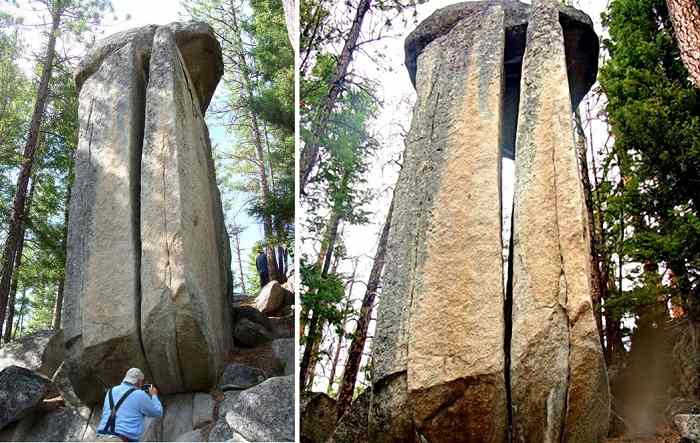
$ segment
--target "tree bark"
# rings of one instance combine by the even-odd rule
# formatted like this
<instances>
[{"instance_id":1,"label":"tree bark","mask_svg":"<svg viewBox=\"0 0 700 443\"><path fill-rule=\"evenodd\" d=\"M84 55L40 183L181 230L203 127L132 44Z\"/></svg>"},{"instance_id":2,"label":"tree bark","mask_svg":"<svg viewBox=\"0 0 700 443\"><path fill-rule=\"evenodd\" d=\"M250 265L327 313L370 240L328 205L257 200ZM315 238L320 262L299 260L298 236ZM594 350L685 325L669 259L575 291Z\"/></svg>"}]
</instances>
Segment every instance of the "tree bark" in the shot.
<instances>
[{"instance_id":1,"label":"tree bark","mask_svg":"<svg viewBox=\"0 0 700 443\"><path fill-rule=\"evenodd\" d=\"M64 294L65 275L62 275L59 285L52 320L52 329L57 330L61 329L62 317L62 310ZM70 203L71 187L69 186L67 190L64 205L64 215L63 236L61 244L62 250L65 254L67 244L67 238L69 214ZM64 256L64 270L65 268L65 255ZM69 171L69 178L70 176L70 169Z\"/></svg>"},{"instance_id":2,"label":"tree bark","mask_svg":"<svg viewBox=\"0 0 700 443\"><path fill-rule=\"evenodd\" d=\"M338 338L338 343L335 350L329 377L329 383L327 389L327 394L331 396L337 365L339 360L340 352L344 339L344 329L348 314L352 305L351 301L352 297L352 291L356 275L358 262L357 258L354 262L353 270L350 281L346 290L346 294L347 294L342 323L342 328L341 333Z\"/></svg>"},{"instance_id":3,"label":"tree bark","mask_svg":"<svg viewBox=\"0 0 700 443\"><path fill-rule=\"evenodd\" d=\"M350 346L337 401L337 417L341 417L351 402L366 340L372 312L377 291L379 287L386 256L387 239L390 229L394 203L393 197L380 238L362 304L359 319Z\"/></svg>"},{"instance_id":4,"label":"tree bark","mask_svg":"<svg viewBox=\"0 0 700 443\"><path fill-rule=\"evenodd\" d=\"M315 122L312 122L313 127L310 139L305 141L299 158L300 192L303 193L311 172L317 160L320 144L320 137L326 130L329 118L342 89L354 51L357 47L357 43L364 18L371 5L371 0L360 0L355 15L350 31L340 55L338 63L331 79L329 92L315 115Z\"/></svg>"},{"instance_id":5,"label":"tree bark","mask_svg":"<svg viewBox=\"0 0 700 443\"><path fill-rule=\"evenodd\" d=\"M241 287L242 293L246 294L245 282L242 265L242 260L240 246L240 238L241 230L239 226L234 226L232 233L235 239L236 251L238 263L240 280Z\"/></svg>"},{"instance_id":6,"label":"tree bark","mask_svg":"<svg viewBox=\"0 0 700 443\"><path fill-rule=\"evenodd\" d=\"M674 31L680 50L681 58L689 73L693 84L696 88L700 89L700 4L695 0L667 0L668 9Z\"/></svg>"},{"instance_id":7,"label":"tree bark","mask_svg":"<svg viewBox=\"0 0 700 443\"><path fill-rule=\"evenodd\" d=\"M17 248L11 286L9 296L7 312L7 318L5 322L4 341L6 343L12 340L12 333L15 310L16 294L18 286L18 272L21 266L23 251L25 240L26 225L23 223ZM33 179L26 202L25 213L24 215L25 219L29 216L29 212L35 188L35 182Z\"/></svg>"},{"instance_id":8,"label":"tree bark","mask_svg":"<svg viewBox=\"0 0 700 443\"><path fill-rule=\"evenodd\" d=\"M0 279L0 320L5 318L10 288L11 278L14 268L15 257L19 244L20 236L24 222L26 196L29 179L31 175L34 158L38 143L38 139L46 105L55 54L56 37L61 18L61 10L57 9L52 12L52 24L42 68L42 73L37 93L37 97L32 116L28 135L23 154L23 160L17 182L17 187L10 216L9 229L2 256L3 260L2 269L2 275Z\"/></svg>"},{"instance_id":9,"label":"tree bark","mask_svg":"<svg viewBox=\"0 0 700 443\"><path fill-rule=\"evenodd\" d=\"M249 108L250 127L253 134L256 156L256 163L259 181L261 201L264 208L268 209L271 195L265 164L265 160L261 130L256 114ZM248 65L246 60L240 35L240 30L237 20L237 14L235 10L231 9L232 25L238 39L237 43L239 47L237 53L241 78L249 104L253 102L253 85L250 77ZM271 215L263 214L263 225L265 240L265 246L270 280L280 280L274 246L273 224Z\"/></svg>"},{"instance_id":10,"label":"tree bark","mask_svg":"<svg viewBox=\"0 0 700 443\"><path fill-rule=\"evenodd\" d=\"M587 156L587 147L586 138L579 112L575 111L575 123L577 135L576 145L577 149L587 212L588 226L590 237L591 266L592 300L594 315L598 331L599 338L603 351L606 346L604 336L604 331L602 319L601 301L603 297L603 293L602 278L600 270L600 256L598 248L597 235L594 219L593 200L592 188L589 175Z\"/></svg>"}]
</instances>

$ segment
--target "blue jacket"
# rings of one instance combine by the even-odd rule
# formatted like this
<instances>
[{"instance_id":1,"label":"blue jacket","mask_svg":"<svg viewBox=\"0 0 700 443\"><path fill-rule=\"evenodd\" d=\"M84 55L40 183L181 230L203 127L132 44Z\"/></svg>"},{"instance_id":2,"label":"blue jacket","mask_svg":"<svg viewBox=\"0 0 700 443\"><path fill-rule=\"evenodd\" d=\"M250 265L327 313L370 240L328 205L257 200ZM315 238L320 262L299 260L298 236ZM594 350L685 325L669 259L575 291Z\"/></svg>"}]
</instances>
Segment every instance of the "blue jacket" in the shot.
<instances>
[{"instance_id":1,"label":"blue jacket","mask_svg":"<svg viewBox=\"0 0 700 443\"><path fill-rule=\"evenodd\" d=\"M144 425L145 417L161 417L163 414L162 406L157 396L152 397L142 390L138 389L129 395L117 411L115 429L116 433L129 439L135 441L139 440L144 431ZM129 383L123 382L121 385L115 386L112 390L113 399L115 406L124 393L135 386ZM101 419L97 429L99 434L105 428L110 412L108 392L104 401Z\"/></svg>"}]
</instances>

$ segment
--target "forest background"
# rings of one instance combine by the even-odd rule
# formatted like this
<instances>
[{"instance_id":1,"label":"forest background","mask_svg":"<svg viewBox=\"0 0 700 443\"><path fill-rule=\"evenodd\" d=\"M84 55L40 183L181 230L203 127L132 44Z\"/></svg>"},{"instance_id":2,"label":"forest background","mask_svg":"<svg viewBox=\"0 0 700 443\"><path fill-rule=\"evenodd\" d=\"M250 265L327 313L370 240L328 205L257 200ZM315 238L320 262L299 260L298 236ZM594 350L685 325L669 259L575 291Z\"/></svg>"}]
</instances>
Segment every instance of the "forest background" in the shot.
<instances>
[{"instance_id":1,"label":"forest background","mask_svg":"<svg viewBox=\"0 0 700 443\"><path fill-rule=\"evenodd\" d=\"M78 137L78 101L72 76L75 66L95 40L132 27L197 19L210 24L222 46L225 71L206 116L213 145L218 184L221 191L233 259L234 292L256 294L260 287L253 257L261 245L271 253L273 246L293 252L294 222L294 58L282 3L271 0L148 0L21 0L0 2L0 196L0 242L2 246L0 294L0 319L4 319L2 344L39 329L60 328L66 248L66 234L74 152ZM274 268L273 274L287 272Z\"/></svg>"}]
</instances>

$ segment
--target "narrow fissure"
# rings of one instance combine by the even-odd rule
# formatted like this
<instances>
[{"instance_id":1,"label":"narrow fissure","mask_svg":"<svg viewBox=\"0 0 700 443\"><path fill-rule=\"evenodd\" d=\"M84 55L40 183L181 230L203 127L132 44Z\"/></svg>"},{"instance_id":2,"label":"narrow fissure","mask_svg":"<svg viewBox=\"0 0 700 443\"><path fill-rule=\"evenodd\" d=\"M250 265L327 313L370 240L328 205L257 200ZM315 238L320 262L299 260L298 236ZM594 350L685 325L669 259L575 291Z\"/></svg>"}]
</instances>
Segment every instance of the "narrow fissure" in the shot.
<instances>
[{"instance_id":1,"label":"narrow fissure","mask_svg":"<svg viewBox=\"0 0 700 443\"><path fill-rule=\"evenodd\" d=\"M527 24L506 29L506 37L504 53L504 65L505 85L502 97L501 150L502 155L501 172L501 186L502 218L501 222L504 265L503 274L504 294L503 310L504 326L504 377L506 393L507 421L507 433L506 442L513 442L513 415L511 373L512 309L513 311L513 236L514 184L515 180L514 167L515 148L520 94L520 86L522 67L522 61L525 50Z\"/></svg>"},{"instance_id":2,"label":"narrow fissure","mask_svg":"<svg viewBox=\"0 0 700 443\"><path fill-rule=\"evenodd\" d=\"M148 374L153 376L144 346L141 327L141 309L142 295L141 272L141 256L142 246L140 217L141 167L145 131L147 86L148 82L148 74L150 58L143 54L143 60L138 60L144 68L140 82L136 90L135 102L137 109L134 125L132 129L136 139L131 161L131 170L135 172L132 174L131 189L134 204L132 216L132 224L135 236L136 286L136 297L135 308L137 336L144 359L145 368Z\"/></svg>"}]
</instances>

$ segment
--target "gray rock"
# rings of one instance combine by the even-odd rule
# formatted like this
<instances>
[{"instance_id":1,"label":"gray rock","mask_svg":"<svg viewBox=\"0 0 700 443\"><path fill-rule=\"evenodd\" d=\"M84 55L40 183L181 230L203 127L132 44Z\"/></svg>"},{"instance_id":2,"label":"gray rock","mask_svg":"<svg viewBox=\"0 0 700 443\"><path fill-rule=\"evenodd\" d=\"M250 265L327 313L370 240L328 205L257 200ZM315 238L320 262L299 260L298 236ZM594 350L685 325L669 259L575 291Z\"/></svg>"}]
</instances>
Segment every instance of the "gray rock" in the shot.
<instances>
[{"instance_id":1,"label":"gray rock","mask_svg":"<svg viewBox=\"0 0 700 443\"><path fill-rule=\"evenodd\" d=\"M681 437L692 441L700 441L700 414L678 414L673 417L673 422L681 435Z\"/></svg>"},{"instance_id":2,"label":"gray rock","mask_svg":"<svg viewBox=\"0 0 700 443\"><path fill-rule=\"evenodd\" d=\"M235 340L243 346L250 347L256 347L272 340L273 336L271 332L263 326L257 323L254 323L247 319L243 319L235 325L233 336Z\"/></svg>"},{"instance_id":3,"label":"gray rock","mask_svg":"<svg viewBox=\"0 0 700 443\"><path fill-rule=\"evenodd\" d=\"M16 366L10 366L0 371L0 430L12 422L20 419L30 413L43 399L48 392L51 381L27 369Z\"/></svg>"},{"instance_id":4,"label":"gray rock","mask_svg":"<svg viewBox=\"0 0 700 443\"><path fill-rule=\"evenodd\" d=\"M26 434L22 436L21 441L34 441L38 442L61 441L83 441L85 434L89 431L88 420L79 411L71 407L65 407L65 408L44 414L32 421L31 427ZM27 417L30 419L35 417Z\"/></svg>"},{"instance_id":5,"label":"gray rock","mask_svg":"<svg viewBox=\"0 0 700 443\"><path fill-rule=\"evenodd\" d=\"M232 389L243 390L256 385L264 381L266 377L263 371L259 369L235 363L228 363L225 367L219 382L220 390L227 391Z\"/></svg>"},{"instance_id":6,"label":"gray rock","mask_svg":"<svg viewBox=\"0 0 700 443\"><path fill-rule=\"evenodd\" d=\"M371 440L368 434L369 423L368 422L371 393L368 389L363 392L352 402L343 415L338 421L330 437L322 441L330 443L359 443ZM303 429L303 421L302 423L302 431Z\"/></svg>"},{"instance_id":7,"label":"gray rock","mask_svg":"<svg viewBox=\"0 0 700 443\"><path fill-rule=\"evenodd\" d=\"M271 315L280 310L288 299L289 298L284 295L289 292L280 285L276 280L272 280L262 288L256 299L255 307L261 312L268 315Z\"/></svg>"},{"instance_id":8,"label":"gray rock","mask_svg":"<svg viewBox=\"0 0 700 443\"><path fill-rule=\"evenodd\" d=\"M271 378L256 386L244 391L234 400L232 408L226 412L225 419L232 430L248 440L255 441L294 441L294 376Z\"/></svg>"},{"instance_id":9,"label":"gray rock","mask_svg":"<svg viewBox=\"0 0 700 443\"><path fill-rule=\"evenodd\" d=\"M282 339L277 339L272 342L272 348L274 356L278 359L284 369L280 375L293 375L295 367L295 342L294 338L280 338Z\"/></svg>"},{"instance_id":10,"label":"gray rock","mask_svg":"<svg viewBox=\"0 0 700 443\"><path fill-rule=\"evenodd\" d=\"M591 263L588 223L573 134L571 92L567 84L567 49L560 24L560 9L555 1L533 1L527 32L527 47L523 61L515 166L516 173L513 220L513 263L511 371L514 440L585 442L602 442L608 434L610 404L608 380L591 299L590 267Z\"/></svg>"},{"instance_id":11,"label":"gray rock","mask_svg":"<svg viewBox=\"0 0 700 443\"><path fill-rule=\"evenodd\" d=\"M277 339L282 338L294 338L295 332L294 315L292 314L279 317L269 317L270 329L272 331L272 335Z\"/></svg>"},{"instance_id":12,"label":"gray rock","mask_svg":"<svg viewBox=\"0 0 700 443\"><path fill-rule=\"evenodd\" d=\"M149 79L146 96L145 125L141 163L141 334L144 350L155 381L162 393L205 391L214 385L223 365L223 357L230 352L231 340L227 271L220 257L227 255L220 233L221 215L216 205L218 197L208 132L200 110L197 95L192 93L193 83L175 43L173 33L169 28L161 27L156 31L149 66Z\"/></svg>"},{"instance_id":13,"label":"gray rock","mask_svg":"<svg viewBox=\"0 0 700 443\"><path fill-rule=\"evenodd\" d=\"M243 305L242 306L238 306L233 309L233 313L234 323L238 323L243 320L246 319L254 323L256 323L262 326L266 329L272 331L273 329L273 323L268 317L253 306Z\"/></svg>"},{"instance_id":14,"label":"gray rock","mask_svg":"<svg viewBox=\"0 0 700 443\"><path fill-rule=\"evenodd\" d=\"M219 405L218 414L219 418L225 417L226 412L233 410L234 406L237 404L237 400L240 395L242 391L240 390L232 390L224 392L224 399L220 401Z\"/></svg>"},{"instance_id":15,"label":"gray rock","mask_svg":"<svg viewBox=\"0 0 700 443\"><path fill-rule=\"evenodd\" d=\"M164 396L161 400L163 405L164 415L163 413L162 437L163 441L173 441L179 436L188 433L193 430L193 401L194 395L189 393Z\"/></svg>"},{"instance_id":16,"label":"gray rock","mask_svg":"<svg viewBox=\"0 0 700 443\"><path fill-rule=\"evenodd\" d=\"M199 442L203 441L202 437L202 431L199 429L197 429L181 435L177 437L174 441L179 442Z\"/></svg>"},{"instance_id":17,"label":"gray rock","mask_svg":"<svg viewBox=\"0 0 700 443\"><path fill-rule=\"evenodd\" d=\"M173 33L184 62L192 78L201 108L201 113L205 112L218 83L223 73L223 65L220 46L214 35L212 28L204 22L176 22L165 26ZM116 33L96 42L79 64L74 74L77 90L80 92L86 80L98 70L106 58L128 44L138 47L145 55L149 57L154 36L158 27L153 24Z\"/></svg>"},{"instance_id":18,"label":"gray rock","mask_svg":"<svg viewBox=\"0 0 700 443\"><path fill-rule=\"evenodd\" d=\"M214 421L214 408L215 402L211 395L207 393L195 393L193 401L192 424L193 429L198 429Z\"/></svg>"},{"instance_id":19,"label":"gray rock","mask_svg":"<svg viewBox=\"0 0 700 443\"><path fill-rule=\"evenodd\" d=\"M82 85L79 97L80 133L75 159L75 180L72 188L68 226L66 275L63 323L66 352L66 369L78 397L87 404L94 404L102 400L102 384L117 385L129 367L139 367L149 376L139 339L139 326L136 319L139 281L138 202L139 162L142 140L145 86L144 48L130 41L107 56Z\"/></svg>"},{"instance_id":20,"label":"gray rock","mask_svg":"<svg viewBox=\"0 0 700 443\"><path fill-rule=\"evenodd\" d=\"M223 416L217 421L212 429L209 434L208 441L211 442L223 442L228 441L234 437L234 434L230 427Z\"/></svg>"},{"instance_id":21,"label":"gray rock","mask_svg":"<svg viewBox=\"0 0 700 443\"><path fill-rule=\"evenodd\" d=\"M319 443L326 442L333 432L336 426L337 420L337 416L336 401L324 393L314 392L305 392L301 394L300 403L300 438L302 443Z\"/></svg>"},{"instance_id":22,"label":"gray rock","mask_svg":"<svg viewBox=\"0 0 700 443\"><path fill-rule=\"evenodd\" d=\"M164 441L163 438L163 417L146 417L144 425L144 433L141 438L141 441L156 442Z\"/></svg>"},{"instance_id":23,"label":"gray rock","mask_svg":"<svg viewBox=\"0 0 700 443\"><path fill-rule=\"evenodd\" d=\"M0 351L0 370L10 366L17 366L26 368L46 377L52 377L64 358L64 351L63 334L62 330L57 332L52 330L43 330L23 337L16 341L4 344Z\"/></svg>"}]
</instances>

